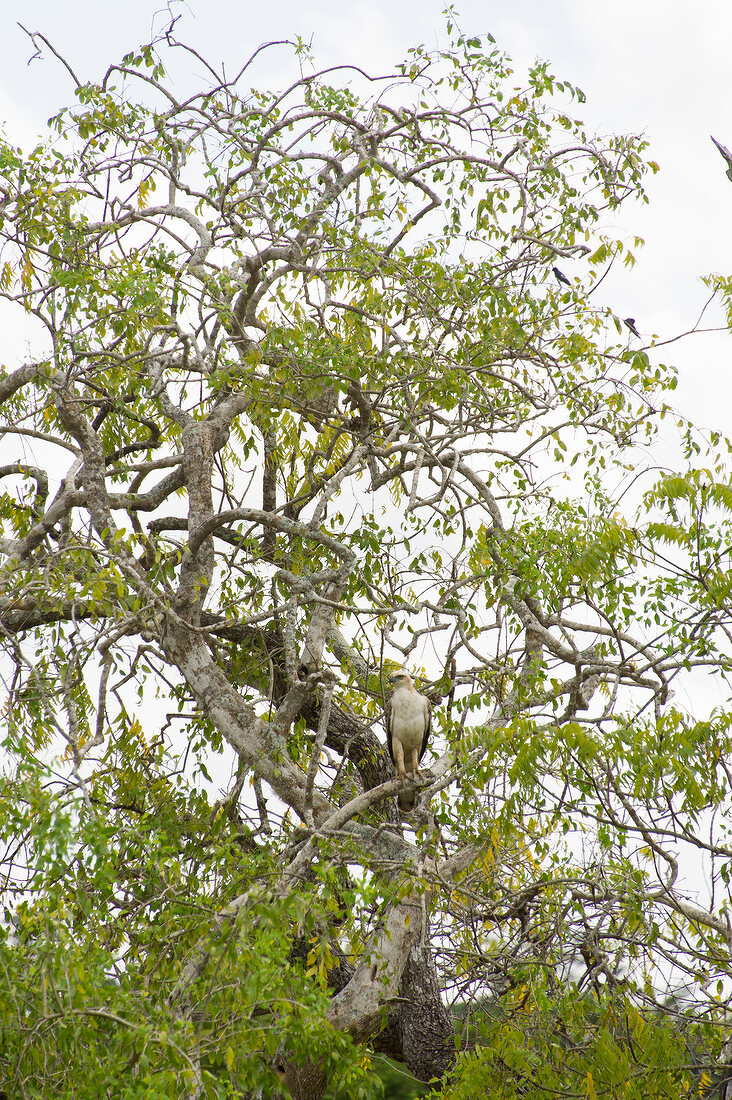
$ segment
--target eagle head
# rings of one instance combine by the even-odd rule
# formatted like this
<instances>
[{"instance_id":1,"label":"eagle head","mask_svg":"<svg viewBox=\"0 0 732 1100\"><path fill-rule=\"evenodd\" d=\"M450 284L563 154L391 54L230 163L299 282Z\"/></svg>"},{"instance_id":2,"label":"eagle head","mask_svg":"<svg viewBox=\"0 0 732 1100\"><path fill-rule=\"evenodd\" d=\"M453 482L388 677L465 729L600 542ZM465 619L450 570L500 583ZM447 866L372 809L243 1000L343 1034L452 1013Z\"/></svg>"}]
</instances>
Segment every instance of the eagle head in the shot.
<instances>
[{"instance_id":1,"label":"eagle head","mask_svg":"<svg viewBox=\"0 0 732 1100\"><path fill-rule=\"evenodd\" d=\"M389 673L389 681L395 686L400 683L411 683L411 676L405 669L400 668Z\"/></svg>"}]
</instances>

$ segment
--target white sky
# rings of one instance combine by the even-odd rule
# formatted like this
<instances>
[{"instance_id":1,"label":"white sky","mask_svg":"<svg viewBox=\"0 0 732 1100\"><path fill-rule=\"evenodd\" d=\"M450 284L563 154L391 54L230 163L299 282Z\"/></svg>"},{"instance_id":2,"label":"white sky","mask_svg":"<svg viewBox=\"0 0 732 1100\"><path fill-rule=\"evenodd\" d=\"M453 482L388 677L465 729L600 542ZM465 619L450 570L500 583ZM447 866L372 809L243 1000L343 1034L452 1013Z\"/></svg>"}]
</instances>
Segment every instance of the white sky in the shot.
<instances>
[{"instance_id":1,"label":"white sky","mask_svg":"<svg viewBox=\"0 0 732 1100\"><path fill-rule=\"evenodd\" d=\"M709 133L732 149L732 1L696 0L695 5L669 0L517 0L459 0L458 25L469 35L489 31L516 63L518 83L525 65L537 57L548 59L555 74L583 88L588 102L574 111L593 132L644 132L652 144L648 155L661 164L662 172L649 182L650 206L623 207L613 228L629 242L636 233L647 242L635 270L618 269L604 286L603 300L620 316L634 316L641 333L667 340L693 327L708 295L699 280L706 273L732 271L732 185L724 175L724 162L709 140ZM332 0L248 2L244 0L193 0L175 7L181 14L176 33L214 63L224 60L231 74L261 41L298 35L312 41L318 64L356 63L374 72L390 71L413 44L434 44L443 30L445 0ZM6 0L0 13L0 117L12 141L23 143L40 131L46 118L72 100L71 84L60 65L50 56L27 65L33 48L15 21L46 35L82 79L99 77L110 63L152 36L166 21L163 0L126 0L111 8L97 0L29 0L12 5ZM732 434L732 342L728 335L696 336L658 351L658 358L680 367L680 385L673 403L694 421ZM721 310L707 313L704 328L722 324ZM0 361L8 363L8 347L0 347Z\"/></svg>"}]
</instances>

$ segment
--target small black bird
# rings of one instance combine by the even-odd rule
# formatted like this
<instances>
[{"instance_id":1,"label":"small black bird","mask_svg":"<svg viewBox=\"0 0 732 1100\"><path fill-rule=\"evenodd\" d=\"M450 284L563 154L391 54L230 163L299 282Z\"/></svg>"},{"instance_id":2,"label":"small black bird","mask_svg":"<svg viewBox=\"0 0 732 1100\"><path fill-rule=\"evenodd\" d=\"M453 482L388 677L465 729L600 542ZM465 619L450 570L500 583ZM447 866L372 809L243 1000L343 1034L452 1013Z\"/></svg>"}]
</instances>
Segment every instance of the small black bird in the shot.
<instances>
[{"instance_id":1,"label":"small black bird","mask_svg":"<svg viewBox=\"0 0 732 1100\"><path fill-rule=\"evenodd\" d=\"M640 338L640 334L636 328L635 319L631 317L623 318L624 323L633 335Z\"/></svg>"},{"instance_id":2,"label":"small black bird","mask_svg":"<svg viewBox=\"0 0 732 1100\"><path fill-rule=\"evenodd\" d=\"M710 136L712 141L719 151L727 163L728 167L727 166L726 177L732 181L732 153L724 146L720 143L711 135Z\"/></svg>"},{"instance_id":3,"label":"small black bird","mask_svg":"<svg viewBox=\"0 0 732 1100\"><path fill-rule=\"evenodd\" d=\"M560 284L564 284L570 287L572 285L570 281L562 271L558 267L554 266L552 269L553 273L557 279Z\"/></svg>"}]
</instances>

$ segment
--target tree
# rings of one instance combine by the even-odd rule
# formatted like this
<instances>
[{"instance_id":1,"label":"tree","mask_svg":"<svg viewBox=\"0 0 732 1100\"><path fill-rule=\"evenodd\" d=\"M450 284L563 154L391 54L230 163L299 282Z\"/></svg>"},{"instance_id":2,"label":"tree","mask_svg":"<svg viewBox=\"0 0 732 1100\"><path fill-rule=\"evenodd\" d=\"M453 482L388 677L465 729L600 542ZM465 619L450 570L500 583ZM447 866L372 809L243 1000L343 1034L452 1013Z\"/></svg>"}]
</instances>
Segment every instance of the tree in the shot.
<instances>
[{"instance_id":1,"label":"tree","mask_svg":"<svg viewBox=\"0 0 732 1100\"><path fill-rule=\"evenodd\" d=\"M414 50L396 72L377 81L352 68L317 73L301 42L264 46L229 80L168 33L75 91L77 104L51 120L48 140L27 154L2 143L0 285L4 299L38 328L31 352L0 379L5 449L0 603L7 728L1 792L5 913L0 980L1 1085L9 1095L70 1097L235 1096L379 1096L382 1053L446 1096L700 1095L711 1082L727 1034L730 967L728 794L729 712L708 705L708 681L729 671L729 445L716 436L707 444L666 406L675 379L592 293L610 263L634 258L604 227L624 200L643 197L645 142L636 137L591 138L571 113L583 95L537 63L521 89L493 40L464 37L448 19L448 47ZM433 734L413 813L402 817L381 727L387 673L406 665L433 703ZM288 48L296 73L284 90L253 88L259 63ZM659 459L663 418L680 426L673 464Z\"/></svg>"}]
</instances>

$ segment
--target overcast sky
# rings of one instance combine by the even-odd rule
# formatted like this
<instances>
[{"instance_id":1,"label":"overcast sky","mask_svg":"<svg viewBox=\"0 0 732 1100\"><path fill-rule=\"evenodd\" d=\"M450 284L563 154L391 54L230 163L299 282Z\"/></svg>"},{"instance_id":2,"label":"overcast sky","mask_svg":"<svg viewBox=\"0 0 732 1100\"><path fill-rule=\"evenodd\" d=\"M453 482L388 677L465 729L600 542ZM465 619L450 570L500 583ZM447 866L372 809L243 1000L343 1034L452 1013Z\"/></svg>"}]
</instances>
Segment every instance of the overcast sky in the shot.
<instances>
[{"instance_id":1,"label":"overcast sky","mask_svg":"<svg viewBox=\"0 0 732 1100\"><path fill-rule=\"evenodd\" d=\"M724 175L725 164L709 139L710 132L732 149L732 3L728 0L699 0L693 5L671 0L532 0L463 0L455 5L461 30L472 35L489 32L516 63L518 81L527 64L538 57L548 59L555 74L583 88L588 102L574 111L593 132L644 132L651 144L648 155L660 163L662 172L649 182L650 206L623 207L612 229L629 241L637 233L647 242L635 270L618 269L606 285L606 301L620 317L633 315L642 334L667 340L694 327L708 294L699 277L710 272L732 272L732 185ZM443 0L316 0L310 3L294 0L193 0L175 7L182 14L176 32L213 62L225 61L230 73L263 41L297 35L312 41L318 64L355 63L374 72L391 70L413 44L434 44L444 33ZM0 17L0 119L14 143L25 143L42 129L46 118L72 99L70 80L52 56L28 64L33 47L16 22L43 33L68 60L81 80L98 78L111 62L160 31L165 19L163 0L125 0L111 8L98 0L28 0L15 4L5 0ZM651 353L680 367L680 384L673 403L696 422L732 433L732 337L696 335ZM706 314L703 327L720 326L723 316L718 308ZM0 362L7 362L7 350L0 346Z\"/></svg>"}]
</instances>

